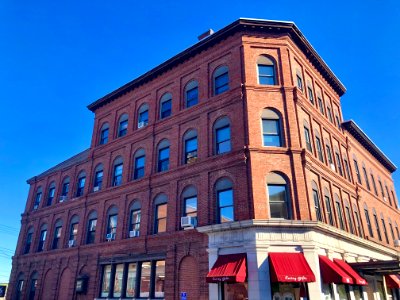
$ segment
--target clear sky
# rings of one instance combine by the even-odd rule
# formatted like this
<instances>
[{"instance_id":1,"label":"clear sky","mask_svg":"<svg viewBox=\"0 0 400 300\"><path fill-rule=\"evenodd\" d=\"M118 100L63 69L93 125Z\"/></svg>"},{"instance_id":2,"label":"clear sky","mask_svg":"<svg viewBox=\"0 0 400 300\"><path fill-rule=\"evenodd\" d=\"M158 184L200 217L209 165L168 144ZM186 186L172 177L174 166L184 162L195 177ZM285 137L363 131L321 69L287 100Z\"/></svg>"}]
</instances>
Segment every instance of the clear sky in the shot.
<instances>
[{"instance_id":1,"label":"clear sky","mask_svg":"<svg viewBox=\"0 0 400 300\"><path fill-rule=\"evenodd\" d=\"M138 1L130 0L106 1L102 0L92 1L27 1L1 0L0 5L0 200L1 205L0 230L0 282L8 280L11 267L11 256L15 248L20 226L20 215L24 210L28 190L27 179L89 147L94 116L85 106L140 75L197 42L197 36L211 28L217 31L240 17L294 21L313 46L348 89L342 100L344 119L354 119L394 163L400 166L400 50L400 4L399 0L327 1L270 1L218 1L214 0L192 1ZM399 191L400 176L399 171L393 174Z\"/></svg>"}]
</instances>

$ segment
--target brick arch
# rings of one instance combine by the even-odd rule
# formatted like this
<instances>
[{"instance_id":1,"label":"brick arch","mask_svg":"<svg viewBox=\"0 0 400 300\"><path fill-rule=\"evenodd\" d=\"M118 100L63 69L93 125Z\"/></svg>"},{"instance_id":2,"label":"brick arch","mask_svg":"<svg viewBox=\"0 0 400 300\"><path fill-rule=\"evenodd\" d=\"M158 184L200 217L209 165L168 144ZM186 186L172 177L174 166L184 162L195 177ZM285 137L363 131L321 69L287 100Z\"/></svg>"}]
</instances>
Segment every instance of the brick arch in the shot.
<instances>
[{"instance_id":1,"label":"brick arch","mask_svg":"<svg viewBox=\"0 0 400 300\"><path fill-rule=\"evenodd\" d=\"M42 290L41 293L41 298L44 299L54 299L54 273L52 269L49 269L46 273L44 277Z\"/></svg>"},{"instance_id":2,"label":"brick arch","mask_svg":"<svg viewBox=\"0 0 400 300\"><path fill-rule=\"evenodd\" d=\"M71 269L67 268L62 272L59 283L57 300L70 300L72 295L68 295L71 293L72 287L72 274Z\"/></svg>"},{"instance_id":3,"label":"brick arch","mask_svg":"<svg viewBox=\"0 0 400 300\"><path fill-rule=\"evenodd\" d=\"M182 292L187 292L187 300L195 300L199 299L199 291L200 287L199 280L199 269L198 264L196 260L193 256L188 255L183 258L180 263L178 274L178 280L179 280L178 284L179 288L178 295Z\"/></svg>"}]
</instances>

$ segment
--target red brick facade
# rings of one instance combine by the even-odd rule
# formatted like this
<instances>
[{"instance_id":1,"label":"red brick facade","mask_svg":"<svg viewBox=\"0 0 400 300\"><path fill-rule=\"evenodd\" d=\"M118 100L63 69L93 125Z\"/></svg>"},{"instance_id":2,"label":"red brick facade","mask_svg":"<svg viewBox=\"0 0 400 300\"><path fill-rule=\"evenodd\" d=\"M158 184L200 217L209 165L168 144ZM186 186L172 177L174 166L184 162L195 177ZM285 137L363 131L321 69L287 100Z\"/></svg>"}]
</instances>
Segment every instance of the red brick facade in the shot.
<instances>
[{"instance_id":1,"label":"red brick facade","mask_svg":"<svg viewBox=\"0 0 400 300\"><path fill-rule=\"evenodd\" d=\"M316 185L321 203L321 221L329 224L329 215L324 196L328 196L332 204L333 226L341 229L336 203L340 203L343 215L344 230L390 248L394 248L394 240L399 239L398 224L399 215L390 166L384 164L380 153L373 155L369 149L339 124L342 120L340 97L344 92L344 88L305 40L294 37L297 29L290 23L266 22L273 28L261 27L255 22L256 29L251 29L242 21L238 21L168 61L148 74L108 95L88 107L95 113L95 121L90 149L79 155L28 181L31 186L25 210L22 216L22 226L15 255L8 293L9 299L15 299L19 280L24 280L21 299L28 298L32 276L38 276L34 299L92 299L100 297L103 264L117 262L165 260L165 299L179 299L180 292L186 291L189 299L208 299L208 285L204 279L208 271L208 236L193 230L181 230L180 224L183 208L182 192L192 185L197 191L197 226L203 226L218 223L215 185L221 177L232 181L234 200L234 220L269 219L271 215L267 192L267 177L271 172L282 175L287 181L292 220L317 220L312 190ZM261 118L265 108L273 109L280 118L281 147L263 147ZM223 117L229 119L231 151L220 155L216 155L214 123ZM275 85L262 85L258 84L257 59L264 54L274 62ZM154 234L156 212L155 199L163 193L167 198L167 211L166 232ZM197 161L184 165L184 134L190 130L197 131ZM229 91L214 96L214 71L222 65L229 68ZM141 210L140 237L129 238L130 206L139 200ZM158 144L166 139L170 142L169 171L157 172ZM106 241L108 210L114 206L119 210L115 241ZM188 109L185 105L185 85L194 79L198 82L198 104ZM145 151L145 176L133 181L134 158L139 148ZM172 116L160 120L160 98L167 92L172 94ZM114 162L119 158L123 161L122 185L112 187ZM89 214L97 212L97 224L94 243L87 244ZM138 111L145 102L148 106L148 125L138 129ZM73 216L79 221L75 247L68 248L71 223ZM120 116L128 114L128 127L126 136L117 137ZM102 189L94 193L95 172L100 163L103 167ZM76 293L75 282L81 276L88 276L87 293ZM57 221L62 225L59 248L51 250ZM106 122L109 127L108 143L99 146L101 129ZM70 181L68 199L60 203L63 182L68 176ZM83 170L86 175L83 195L77 197L78 178ZM40 233L45 223L48 228L43 251L38 252ZM53 182L55 189L55 195L51 205L47 206L48 192ZM364 207L368 208L374 237L369 234ZM308 151L303 128L309 129L312 151ZM373 208L378 216L381 236L379 240L373 217ZM29 232L33 233L29 252L24 254ZM354 160L358 162L362 184L358 183ZM34 209L39 187L43 192L38 207ZM384 217L388 238L387 243L381 221L381 213ZM318 156L317 136L322 146L322 159ZM334 167L329 161L326 145L330 148ZM364 164L370 186L368 190L363 171ZM298 75L302 78L303 92L298 87ZM314 95L311 104L309 87ZM340 176L338 158L343 171ZM371 177L375 178L376 194ZM328 108L333 116L330 121ZM379 182L383 188L383 197Z\"/></svg>"}]
</instances>

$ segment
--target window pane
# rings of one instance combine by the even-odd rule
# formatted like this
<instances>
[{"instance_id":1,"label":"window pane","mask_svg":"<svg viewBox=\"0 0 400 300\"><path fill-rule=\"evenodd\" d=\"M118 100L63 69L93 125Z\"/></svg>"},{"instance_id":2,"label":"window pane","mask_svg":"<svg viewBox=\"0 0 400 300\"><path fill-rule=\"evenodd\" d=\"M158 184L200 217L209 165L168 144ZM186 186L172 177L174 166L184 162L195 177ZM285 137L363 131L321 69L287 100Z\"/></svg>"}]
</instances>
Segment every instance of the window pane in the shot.
<instances>
[{"instance_id":1,"label":"window pane","mask_svg":"<svg viewBox=\"0 0 400 300\"><path fill-rule=\"evenodd\" d=\"M196 217L197 215L197 197L192 197L190 198L186 198L185 201L185 210L184 212L185 216L192 216Z\"/></svg>"},{"instance_id":2,"label":"window pane","mask_svg":"<svg viewBox=\"0 0 400 300\"><path fill-rule=\"evenodd\" d=\"M266 146L280 146L280 137L276 135L263 135L263 145Z\"/></svg>"},{"instance_id":3,"label":"window pane","mask_svg":"<svg viewBox=\"0 0 400 300\"><path fill-rule=\"evenodd\" d=\"M171 115L171 113L172 101L170 100L166 100L168 101L164 101L161 105L161 119L164 118L165 118Z\"/></svg>"},{"instance_id":4,"label":"window pane","mask_svg":"<svg viewBox=\"0 0 400 300\"><path fill-rule=\"evenodd\" d=\"M288 219L288 215L286 203L282 202L270 202L270 210L271 218L281 218Z\"/></svg>"},{"instance_id":5,"label":"window pane","mask_svg":"<svg viewBox=\"0 0 400 300\"><path fill-rule=\"evenodd\" d=\"M128 126L128 120L127 120L120 122L119 129L119 131L118 136L121 137L125 135L126 135Z\"/></svg>"},{"instance_id":6,"label":"window pane","mask_svg":"<svg viewBox=\"0 0 400 300\"><path fill-rule=\"evenodd\" d=\"M102 286L101 293L101 297L108 297L109 292L110 288L111 270L111 265L107 265L104 267L103 276Z\"/></svg>"},{"instance_id":7,"label":"window pane","mask_svg":"<svg viewBox=\"0 0 400 300\"><path fill-rule=\"evenodd\" d=\"M157 261L156 264L155 284L155 297L159 298L163 298L164 297L165 277L165 261Z\"/></svg>"},{"instance_id":8,"label":"window pane","mask_svg":"<svg viewBox=\"0 0 400 300\"><path fill-rule=\"evenodd\" d=\"M141 270L140 289L140 297L145 298L149 297L150 287L150 281L151 267L151 263L149 262L142 262Z\"/></svg>"},{"instance_id":9,"label":"window pane","mask_svg":"<svg viewBox=\"0 0 400 300\"><path fill-rule=\"evenodd\" d=\"M138 126L139 128L148 124L148 112L147 110L142 112L139 115L139 124Z\"/></svg>"},{"instance_id":10,"label":"window pane","mask_svg":"<svg viewBox=\"0 0 400 300\"><path fill-rule=\"evenodd\" d=\"M287 219L288 217L287 197L286 192L286 185L268 185L268 191L270 207L271 214L271 218L283 218Z\"/></svg>"},{"instance_id":11,"label":"window pane","mask_svg":"<svg viewBox=\"0 0 400 300\"><path fill-rule=\"evenodd\" d=\"M108 224L107 233L116 233L116 231L118 215L110 215L109 217Z\"/></svg>"},{"instance_id":12,"label":"window pane","mask_svg":"<svg viewBox=\"0 0 400 300\"><path fill-rule=\"evenodd\" d=\"M278 120L274 120L264 119L262 121L263 127L263 131L264 133L273 134L277 134L279 133Z\"/></svg>"},{"instance_id":13,"label":"window pane","mask_svg":"<svg viewBox=\"0 0 400 300\"><path fill-rule=\"evenodd\" d=\"M127 283L126 292L126 296L129 297L134 297L135 295L136 276L137 264L135 263L130 263L128 267Z\"/></svg>"},{"instance_id":14,"label":"window pane","mask_svg":"<svg viewBox=\"0 0 400 300\"><path fill-rule=\"evenodd\" d=\"M233 206L228 206L226 207L220 208L220 221L221 223L234 221L234 213Z\"/></svg>"},{"instance_id":15,"label":"window pane","mask_svg":"<svg viewBox=\"0 0 400 300\"><path fill-rule=\"evenodd\" d=\"M229 125L224 127L216 129L216 150L217 154L221 154L227 152L229 152L231 149L230 134L230 127Z\"/></svg>"},{"instance_id":16,"label":"window pane","mask_svg":"<svg viewBox=\"0 0 400 300\"><path fill-rule=\"evenodd\" d=\"M233 205L233 191L232 189L228 189L230 190L220 191L219 190L218 195L219 207L221 207Z\"/></svg>"},{"instance_id":17,"label":"window pane","mask_svg":"<svg viewBox=\"0 0 400 300\"><path fill-rule=\"evenodd\" d=\"M197 104L198 102L198 87L196 87L192 89L188 91L187 91L186 95L187 101L186 105L188 108Z\"/></svg>"},{"instance_id":18,"label":"window pane","mask_svg":"<svg viewBox=\"0 0 400 300\"><path fill-rule=\"evenodd\" d=\"M117 264L116 267L114 281L114 291L113 296L115 297L119 297L121 296L122 286L122 282L124 265L122 264Z\"/></svg>"},{"instance_id":19,"label":"window pane","mask_svg":"<svg viewBox=\"0 0 400 300\"><path fill-rule=\"evenodd\" d=\"M140 230L141 211L142 210L133 210L131 214L131 218L130 231L135 230Z\"/></svg>"},{"instance_id":20,"label":"window pane","mask_svg":"<svg viewBox=\"0 0 400 300\"><path fill-rule=\"evenodd\" d=\"M229 90L229 79L228 72L223 74L215 78L215 95L218 95L228 90Z\"/></svg>"}]
</instances>

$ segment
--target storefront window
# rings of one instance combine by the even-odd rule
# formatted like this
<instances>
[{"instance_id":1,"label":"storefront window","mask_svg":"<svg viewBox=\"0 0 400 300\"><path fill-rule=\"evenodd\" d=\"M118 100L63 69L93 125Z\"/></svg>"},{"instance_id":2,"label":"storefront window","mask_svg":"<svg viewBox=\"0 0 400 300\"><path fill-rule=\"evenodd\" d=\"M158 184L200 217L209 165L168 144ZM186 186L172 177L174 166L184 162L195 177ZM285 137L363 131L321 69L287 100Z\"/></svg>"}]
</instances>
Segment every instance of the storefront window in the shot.
<instances>
[{"instance_id":1,"label":"storefront window","mask_svg":"<svg viewBox=\"0 0 400 300\"><path fill-rule=\"evenodd\" d=\"M149 297L150 289L151 262L142 262L141 270L140 289L140 297L143 298Z\"/></svg>"},{"instance_id":2,"label":"storefront window","mask_svg":"<svg viewBox=\"0 0 400 300\"><path fill-rule=\"evenodd\" d=\"M115 297L119 297L121 296L122 286L123 271L124 267L123 264L120 264L116 265L114 281L114 291L113 296Z\"/></svg>"},{"instance_id":3,"label":"storefront window","mask_svg":"<svg viewBox=\"0 0 400 300\"><path fill-rule=\"evenodd\" d=\"M136 276L137 264L135 263L130 263L128 267L128 276L127 281L126 296L129 297L134 297L135 295Z\"/></svg>"},{"instance_id":4,"label":"storefront window","mask_svg":"<svg viewBox=\"0 0 400 300\"><path fill-rule=\"evenodd\" d=\"M111 269L111 265L106 265L103 270L103 276L101 292L101 297L108 297L110 288Z\"/></svg>"},{"instance_id":5,"label":"storefront window","mask_svg":"<svg viewBox=\"0 0 400 300\"><path fill-rule=\"evenodd\" d=\"M362 293L362 287L360 286L353 286L353 291L355 300L363 300Z\"/></svg>"},{"instance_id":6,"label":"storefront window","mask_svg":"<svg viewBox=\"0 0 400 300\"><path fill-rule=\"evenodd\" d=\"M306 292L306 288L305 283L271 283L272 295L272 299L275 300L299 300L302 298L300 297L305 297ZM328 299L334 299L332 298L325 298Z\"/></svg>"},{"instance_id":7,"label":"storefront window","mask_svg":"<svg viewBox=\"0 0 400 300\"><path fill-rule=\"evenodd\" d=\"M377 291L379 295L379 297L381 300L385 300L386 299L383 286L383 282L378 280L376 281L377 287Z\"/></svg>"},{"instance_id":8,"label":"storefront window","mask_svg":"<svg viewBox=\"0 0 400 300\"><path fill-rule=\"evenodd\" d=\"M323 300L330 300L335 298L333 296L332 293L331 285L329 284L322 284L322 290L323 296Z\"/></svg>"},{"instance_id":9,"label":"storefront window","mask_svg":"<svg viewBox=\"0 0 400 300\"><path fill-rule=\"evenodd\" d=\"M165 261L157 261L156 264L155 284L155 297L158 298L163 298L164 296L165 276Z\"/></svg>"},{"instance_id":10,"label":"storefront window","mask_svg":"<svg viewBox=\"0 0 400 300\"><path fill-rule=\"evenodd\" d=\"M337 290L339 297L340 300L348 300L348 294L347 294L345 285L341 284L338 284L337 286Z\"/></svg>"},{"instance_id":11,"label":"storefront window","mask_svg":"<svg viewBox=\"0 0 400 300\"><path fill-rule=\"evenodd\" d=\"M248 293L247 289L248 287L247 283L224 283L223 286L224 300L247 300L248 298Z\"/></svg>"}]
</instances>

